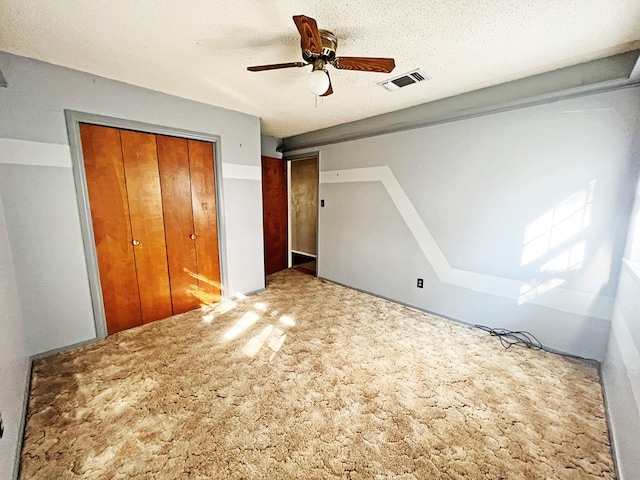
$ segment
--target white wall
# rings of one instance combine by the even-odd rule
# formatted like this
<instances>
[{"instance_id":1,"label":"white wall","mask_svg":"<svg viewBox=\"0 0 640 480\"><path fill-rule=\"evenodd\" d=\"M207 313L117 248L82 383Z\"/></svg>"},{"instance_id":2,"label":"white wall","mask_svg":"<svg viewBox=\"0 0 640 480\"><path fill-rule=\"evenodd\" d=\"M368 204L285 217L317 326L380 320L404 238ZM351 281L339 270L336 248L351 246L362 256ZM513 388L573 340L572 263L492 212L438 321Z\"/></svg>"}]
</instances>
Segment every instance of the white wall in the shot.
<instances>
[{"instance_id":1,"label":"white wall","mask_svg":"<svg viewBox=\"0 0 640 480\"><path fill-rule=\"evenodd\" d=\"M640 96L636 87L358 140L319 147L321 167L321 197L326 202L320 213L318 270L322 277L467 322L532 332L549 348L602 361L608 337L615 290L637 174L633 167L633 129L640 110ZM530 243L532 233L554 236L553 245ZM583 217L560 221L566 208L582 211ZM546 220L555 212L557 224L546 226ZM424 278L424 289L415 288L417 277ZM589 209L590 220L583 219Z\"/></svg>"},{"instance_id":2,"label":"white wall","mask_svg":"<svg viewBox=\"0 0 640 480\"><path fill-rule=\"evenodd\" d=\"M29 365L24 338L24 321L19 300L12 255L10 250L2 198L0 194L0 375L0 410L5 428L4 436L0 441L0 479L11 479L13 471L22 413L22 409L25 398L26 386Z\"/></svg>"},{"instance_id":3,"label":"white wall","mask_svg":"<svg viewBox=\"0 0 640 480\"><path fill-rule=\"evenodd\" d=\"M224 200L223 217L225 224L227 288L230 294L250 292L264 288L259 118L175 97L26 58L0 52L0 64L9 86L0 90L0 187L2 191L8 231L23 312L25 316L27 354L34 354L62 347L95 337L95 333L84 253L64 113L66 109L220 136Z\"/></svg>"},{"instance_id":4,"label":"white wall","mask_svg":"<svg viewBox=\"0 0 640 480\"><path fill-rule=\"evenodd\" d=\"M607 404L609 423L620 476L620 480L637 478L640 467L640 458L638 444L638 433L640 429L640 183L636 190L635 209L629 231L625 255L619 281L607 353L602 366L602 374ZM635 133L636 153L635 166L640 169L640 118Z\"/></svg>"},{"instance_id":5,"label":"white wall","mask_svg":"<svg viewBox=\"0 0 640 480\"><path fill-rule=\"evenodd\" d=\"M640 432L640 279L638 270L626 263L620 275L620 281L607 353L603 365L602 372L607 402L609 423L614 441L615 451L621 480L637 478L640 467L640 459L638 443L638 432Z\"/></svg>"}]
</instances>

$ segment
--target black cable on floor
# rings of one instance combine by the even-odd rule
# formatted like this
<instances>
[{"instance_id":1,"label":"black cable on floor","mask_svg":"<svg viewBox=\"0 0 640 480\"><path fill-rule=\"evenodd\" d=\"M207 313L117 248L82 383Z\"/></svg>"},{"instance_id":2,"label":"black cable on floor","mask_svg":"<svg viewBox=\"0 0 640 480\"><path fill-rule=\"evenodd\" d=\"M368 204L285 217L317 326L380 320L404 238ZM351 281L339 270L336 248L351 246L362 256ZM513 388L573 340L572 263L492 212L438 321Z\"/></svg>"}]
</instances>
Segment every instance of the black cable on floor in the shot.
<instances>
[{"instance_id":1,"label":"black cable on floor","mask_svg":"<svg viewBox=\"0 0 640 480\"><path fill-rule=\"evenodd\" d=\"M579 356L547 349L541 343L533 334L525 331L512 331L500 328L493 328L483 325L475 324L474 326L490 334L499 338L502 345L507 349L514 345L515 345L535 350L540 350L592 363L592 361Z\"/></svg>"},{"instance_id":2,"label":"black cable on floor","mask_svg":"<svg viewBox=\"0 0 640 480\"><path fill-rule=\"evenodd\" d=\"M544 350L543 346L539 340L529 332L523 331L514 331L498 328L493 328L477 324L475 324L475 327L487 332L492 336L495 336L499 338L501 343L505 348L509 348L513 345L520 346L535 350Z\"/></svg>"}]
</instances>

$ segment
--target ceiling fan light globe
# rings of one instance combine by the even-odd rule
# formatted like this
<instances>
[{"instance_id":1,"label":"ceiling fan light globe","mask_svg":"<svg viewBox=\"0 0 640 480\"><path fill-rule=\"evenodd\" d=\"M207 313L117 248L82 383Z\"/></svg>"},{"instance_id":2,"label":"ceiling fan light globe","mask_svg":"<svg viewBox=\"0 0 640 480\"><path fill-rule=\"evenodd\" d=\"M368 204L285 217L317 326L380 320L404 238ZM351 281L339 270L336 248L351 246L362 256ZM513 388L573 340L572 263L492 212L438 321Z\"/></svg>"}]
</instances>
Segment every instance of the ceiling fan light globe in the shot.
<instances>
[{"instance_id":1,"label":"ceiling fan light globe","mask_svg":"<svg viewBox=\"0 0 640 480\"><path fill-rule=\"evenodd\" d=\"M329 77L326 71L321 69L312 71L309 77L308 82L309 89L316 95L323 95L328 90L330 83Z\"/></svg>"}]
</instances>

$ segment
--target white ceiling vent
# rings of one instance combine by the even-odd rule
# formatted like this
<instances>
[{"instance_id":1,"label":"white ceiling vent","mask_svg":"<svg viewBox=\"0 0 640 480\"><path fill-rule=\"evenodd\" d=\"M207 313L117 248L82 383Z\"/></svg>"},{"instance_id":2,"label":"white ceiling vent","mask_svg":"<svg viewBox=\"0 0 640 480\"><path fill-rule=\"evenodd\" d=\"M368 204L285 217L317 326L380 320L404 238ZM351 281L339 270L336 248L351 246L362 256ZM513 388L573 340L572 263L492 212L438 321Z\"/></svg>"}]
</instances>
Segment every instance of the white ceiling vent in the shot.
<instances>
[{"instance_id":1,"label":"white ceiling vent","mask_svg":"<svg viewBox=\"0 0 640 480\"><path fill-rule=\"evenodd\" d=\"M427 80L431 78L421 69L416 69L414 70L394 78L377 83L386 89L390 91L394 91L412 84Z\"/></svg>"}]
</instances>

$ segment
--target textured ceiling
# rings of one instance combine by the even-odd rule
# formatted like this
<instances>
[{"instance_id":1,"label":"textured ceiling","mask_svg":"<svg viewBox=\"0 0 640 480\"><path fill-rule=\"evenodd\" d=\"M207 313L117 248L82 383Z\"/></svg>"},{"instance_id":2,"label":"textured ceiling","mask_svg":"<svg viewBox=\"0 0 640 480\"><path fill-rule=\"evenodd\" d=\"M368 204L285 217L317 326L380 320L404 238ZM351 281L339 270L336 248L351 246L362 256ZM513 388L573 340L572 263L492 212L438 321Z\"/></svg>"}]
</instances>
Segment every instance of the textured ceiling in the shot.
<instances>
[{"instance_id":1,"label":"textured ceiling","mask_svg":"<svg viewBox=\"0 0 640 480\"><path fill-rule=\"evenodd\" d=\"M260 116L263 134L285 137L372 116L640 47L640 1L636 0L384 0L317 0L182 0L0 0L0 50L27 56L171 94ZM247 65L301 61L298 34L291 17L300 13L315 18L320 28L333 31L339 38L338 55L395 57L397 67L392 74L369 73L330 69L334 94L318 101L305 85L311 67L261 72L247 72ZM423 68L433 79L389 93L376 83L418 67Z\"/></svg>"}]
</instances>

